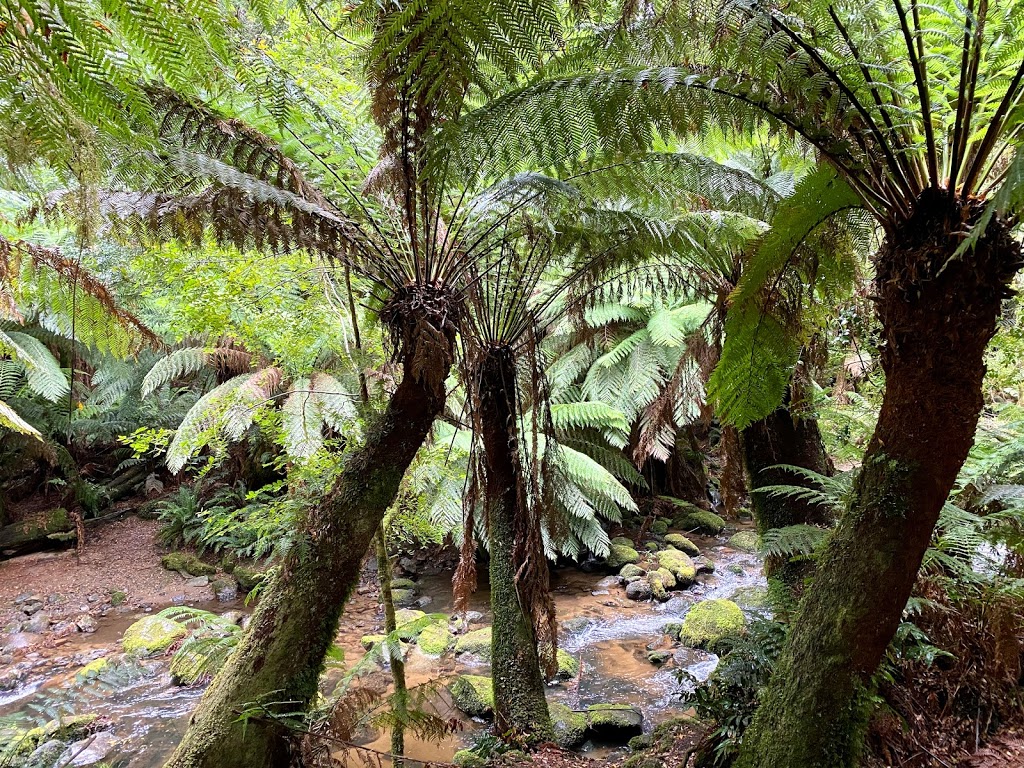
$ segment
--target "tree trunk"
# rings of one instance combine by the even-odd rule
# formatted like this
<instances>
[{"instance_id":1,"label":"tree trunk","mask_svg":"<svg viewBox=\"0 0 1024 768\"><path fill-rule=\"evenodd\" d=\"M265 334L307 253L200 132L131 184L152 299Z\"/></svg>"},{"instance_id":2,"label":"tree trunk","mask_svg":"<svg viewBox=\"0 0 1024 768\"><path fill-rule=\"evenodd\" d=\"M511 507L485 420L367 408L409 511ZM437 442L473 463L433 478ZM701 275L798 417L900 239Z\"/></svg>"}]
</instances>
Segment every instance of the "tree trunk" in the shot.
<instances>
[{"instance_id":1,"label":"tree trunk","mask_svg":"<svg viewBox=\"0 0 1024 768\"><path fill-rule=\"evenodd\" d=\"M720 476L720 495L725 517L735 520L747 497L747 487L743 464L743 453L740 434L734 425L722 424L719 448Z\"/></svg>"},{"instance_id":2,"label":"tree trunk","mask_svg":"<svg viewBox=\"0 0 1024 768\"><path fill-rule=\"evenodd\" d=\"M404 658L390 658L389 663L395 690L392 698L391 707L395 716L391 731L390 746L392 768L401 768L404 764L404 737L408 706L408 692L405 673ZM392 577L392 569L390 557L387 551L385 527L383 522L378 528L375 538L375 548L382 605L385 613L384 633L389 635L397 630L396 614L391 585ZM401 644L399 643L399 653L401 653Z\"/></svg>"},{"instance_id":3,"label":"tree trunk","mask_svg":"<svg viewBox=\"0 0 1024 768\"><path fill-rule=\"evenodd\" d=\"M183 738L165 768L281 768L289 764L288 729L273 714L305 710L316 694L326 654L334 639L342 610L359 578L361 562L386 511L394 499L404 473L445 404L444 380L453 358L454 339L443 296L432 304L442 310L435 316L418 315L405 322L393 313L390 324L398 326L404 364L403 378L379 420L369 428L365 445L350 457L328 497L307 512L304 540L296 545L269 582L240 644L203 696ZM243 711L256 715L243 723L238 720Z\"/></svg>"},{"instance_id":4,"label":"tree trunk","mask_svg":"<svg viewBox=\"0 0 1024 768\"><path fill-rule=\"evenodd\" d=\"M823 444L817 420L809 416L803 417L792 413L788 395L786 401L769 415L743 429L741 435L743 454L750 482L753 513L760 533L797 524L830 525L834 522L832 511L827 507L803 499L776 496L757 490L772 485L813 486L807 479L793 472L778 468L777 465L789 465L811 470L822 475L832 475L832 468ZM768 557L765 562L765 573L770 578L777 578L795 589L809 573L809 562L791 563L788 558Z\"/></svg>"},{"instance_id":5,"label":"tree trunk","mask_svg":"<svg viewBox=\"0 0 1024 768\"><path fill-rule=\"evenodd\" d=\"M519 570L522 565L514 555L521 543L519 534L521 518L528 514L525 484L519 459L518 418L515 396L516 369L512 351L503 348L487 350L479 368L479 419L486 472L485 487L490 557L489 573L493 619L492 642L492 673L496 733L533 743L552 740L553 732L545 694L545 682L541 669L529 598L522 595L519 589Z\"/></svg>"},{"instance_id":6,"label":"tree trunk","mask_svg":"<svg viewBox=\"0 0 1024 768\"><path fill-rule=\"evenodd\" d=\"M862 746L870 682L897 628L941 510L971 446L981 408L985 347L992 336L1006 288L1021 263L1021 251L1002 221L994 221L975 249L953 260L959 236L979 214L982 203L951 201L944 191L930 190L918 200L913 216L890 232L876 263L877 305L884 335L881 362L886 374L886 389L874 436L869 444L851 503L818 564L817 575L800 604L788 641L743 744L738 765L744 768L843 768L854 765Z\"/></svg>"}]
</instances>

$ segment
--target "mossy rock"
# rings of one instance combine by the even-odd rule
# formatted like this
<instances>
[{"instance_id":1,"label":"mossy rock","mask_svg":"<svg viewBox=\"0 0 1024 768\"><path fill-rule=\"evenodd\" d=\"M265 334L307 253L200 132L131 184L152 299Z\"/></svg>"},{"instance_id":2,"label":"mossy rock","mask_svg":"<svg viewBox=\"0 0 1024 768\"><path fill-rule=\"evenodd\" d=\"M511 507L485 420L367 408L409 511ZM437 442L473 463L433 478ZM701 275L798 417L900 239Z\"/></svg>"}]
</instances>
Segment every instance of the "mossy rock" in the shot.
<instances>
[{"instance_id":1,"label":"mossy rock","mask_svg":"<svg viewBox=\"0 0 1024 768\"><path fill-rule=\"evenodd\" d=\"M209 576L217 573L217 568L200 560L195 554L183 552L173 552L161 557L161 564L166 570L178 572L183 575L196 576Z\"/></svg>"},{"instance_id":2,"label":"mossy rock","mask_svg":"<svg viewBox=\"0 0 1024 768\"><path fill-rule=\"evenodd\" d=\"M185 653L178 652L172 657L169 669L173 681L176 685L191 686L198 682L203 678L211 674L214 670L210 669L207 655L194 651Z\"/></svg>"},{"instance_id":3,"label":"mossy rock","mask_svg":"<svg viewBox=\"0 0 1024 768\"><path fill-rule=\"evenodd\" d=\"M663 536L667 534L669 529L669 525L667 521L663 520L655 520L651 525L649 530L653 534L659 536Z\"/></svg>"},{"instance_id":4,"label":"mossy rock","mask_svg":"<svg viewBox=\"0 0 1024 768\"><path fill-rule=\"evenodd\" d=\"M487 760L471 749L457 750L452 759L453 764L461 768L484 768L487 764Z\"/></svg>"},{"instance_id":5,"label":"mossy rock","mask_svg":"<svg viewBox=\"0 0 1024 768\"><path fill-rule=\"evenodd\" d=\"M572 654L560 648L556 654L558 666L558 670L556 675L557 679L568 680L576 678L580 671L580 661Z\"/></svg>"},{"instance_id":6,"label":"mossy rock","mask_svg":"<svg viewBox=\"0 0 1024 768\"><path fill-rule=\"evenodd\" d=\"M596 704L587 707L588 730L591 736L603 740L624 743L634 736L641 735L643 730L643 714L636 708L629 705L619 704Z\"/></svg>"},{"instance_id":7,"label":"mossy rock","mask_svg":"<svg viewBox=\"0 0 1024 768\"><path fill-rule=\"evenodd\" d=\"M741 633L745 625L745 617L738 605L730 600L720 599L713 599L697 603L687 612L679 631L679 639L685 645L698 648L713 649L722 639Z\"/></svg>"},{"instance_id":8,"label":"mossy rock","mask_svg":"<svg viewBox=\"0 0 1024 768\"><path fill-rule=\"evenodd\" d=\"M712 512L693 507L692 509L676 517L673 521L673 528L696 532L708 535L719 535L724 529L726 524L723 518Z\"/></svg>"},{"instance_id":9,"label":"mossy rock","mask_svg":"<svg viewBox=\"0 0 1024 768\"><path fill-rule=\"evenodd\" d=\"M742 608L753 609L765 608L769 606L769 593L767 588L756 586L751 586L738 589L731 597L730 599Z\"/></svg>"},{"instance_id":10,"label":"mossy rock","mask_svg":"<svg viewBox=\"0 0 1024 768\"><path fill-rule=\"evenodd\" d=\"M549 710L554 730L556 743L564 749L572 749L578 746L584 741L588 726L588 719L585 713L575 711L564 704L552 701L549 705Z\"/></svg>"},{"instance_id":11,"label":"mossy rock","mask_svg":"<svg viewBox=\"0 0 1024 768\"><path fill-rule=\"evenodd\" d=\"M657 542L652 541L648 542L644 545L645 550L652 553L657 552L661 548Z\"/></svg>"},{"instance_id":12,"label":"mossy rock","mask_svg":"<svg viewBox=\"0 0 1024 768\"><path fill-rule=\"evenodd\" d=\"M0 530L0 550L11 549L16 551L21 548L28 549L44 540L57 541L71 541L75 540L74 524L65 508L56 508L45 513L34 515L19 522L4 526Z\"/></svg>"},{"instance_id":13,"label":"mossy rock","mask_svg":"<svg viewBox=\"0 0 1024 768\"><path fill-rule=\"evenodd\" d=\"M394 606L405 607L413 605L417 599L416 592L412 589L392 589L392 598Z\"/></svg>"},{"instance_id":14,"label":"mossy rock","mask_svg":"<svg viewBox=\"0 0 1024 768\"><path fill-rule=\"evenodd\" d=\"M635 548L635 544L633 540L627 537L619 536L620 537L615 537L610 540L610 544L616 545L623 546L631 548Z\"/></svg>"},{"instance_id":15,"label":"mossy rock","mask_svg":"<svg viewBox=\"0 0 1024 768\"><path fill-rule=\"evenodd\" d=\"M643 735L635 737L629 740L628 745L629 749L634 752L637 752L651 747L653 742L652 736L649 734L643 734Z\"/></svg>"},{"instance_id":16,"label":"mossy rock","mask_svg":"<svg viewBox=\"0 0 1024 768\"><path fill-rule=\"evenodd\" d=\"M360 639L360 644L363 649L368 651L376 644L381 642L385 639L385 635L381 634L369 634L367 635L363 635Z\"/></svg>"},{"instance_id":17,"label":"mossy rock","mask_svg":"<svg viewBox=\"0 0 1024 768\"><path fill-rule=\"evenodd\" d=\"M660 602L664 602L668 600L670 596L661 579L656 577L649 577L648 582L650 585L652 598Z\"/></svg>"},{"instance_id":18,"label":"mossy rock","mask_svg":"<svg viewBox=\"0 0 1024 768\"><path fill-rule=\"evenodd\" d=\"M676 578L676 585L681 588L692 584L696 576L696 567L691 558L685 553L675 549L668 549L657 552L659 566L670 572Z\"/></svg>"},{"instance_id":19,"label":"mossy rock","mask_svg":"<svg viewBox=\"0 0 1024 768\"><path fill-rule=\"evenodd\" d=\"M391 586L392 590L402 589L415 590L416 586L415 582L410 579L404 578L396 578L391 581Z\"/></svg>"},{"instance_id":20,"label":"mossy rock","mask_svg":"<svg viewBox=\"0 0 1024 768\"><path fill-rule=\"evenodd\" d=\"M619 575L624 578L641 577L645 575L646 571L637 565L632 563L628 563L620 569Z\"/></svg>"},{"instance_id":21,"label":"mossy rock","mask_svg":"<svg viewBox=\"0 0 1024 768\"><path fill-rule=\"evenodd\" d=\"M116 607L125 603L128 597L127 593L121 590L115 590L110 593L110 604Z\"/></svg>"},{"instance_id":22,"label":"mossy rock","mask_svg":"<svg viewBox=\"0 0 1024 768\"><path fill-rule=\"evenodd\" d=\"M665 536L666 543L679 550L691 556L696 556L700 554L700 548L682 534L672 533Z\"/></svg>"},{"instance_id":23,"label":"mossy rock","mask_svg":"<svg viewBox=\"0 0 1024 768\"><path fill-rule=\"evenodd\" d=\"M749 530L738 532L728 539L729 546L742 551L750 553L754 553L758 551L760 543L758 534L755 531Z\"/></svg>"},{"instance_id":24,"label":"mossy rock","mask_svg":"<svg viewBox=\"0 0 1024 768\"><path fill-rule=\"evenodd\" d=\"M81 681L92 680L98 677L106 671L110 664L108 657L100 657L82 667L76 674L76 680Z\"/></svg>"},{"instance_id":25,"label":"mossy rock","mask_svg":"<svg viewBox=\"0 0 1024 768\"><path fill-rule=\"evenodd\" d=\"M666 568L659 568L648 575L648 578L652 579L652 580L656 578L660 580L663 586L667 589L674 589L677 584L677 580L674 574Z\"/></svg>"},{"instance_id":26,"label":"mossy rock","mask_svg":"<svg viewBox=\"0 0 1024 768\"><path fill-rule=\"evenodd\" d=\"M123 648L128 654L148 656L163 652L178 640L189 633L186 627L170 619L159 616L148 616L132 624L125 632L122 639Z\"/></svg>"},{"instance_id":27,"label":"mossy rock","mask_svg":"<svg viewBox=\"0 0 1024 768\"><path fill-rule=\"evenodd\" d=\"M453 648L456 642L455 637L446 624L439 622L427 626L419 635L417 640L419 648L426 654L434 656L440 656Z\"/></svg>"},{"instance_id":28,"label":"mossy rock","mask_svg":"<svg viewBox=\"0 0 1024 768\"><path fill-rule=\"evenodd\" d=\"M486 661L490 661L491 657L492 627L485 627L480 629L471 631L457 638L455 645L455 650L456 654L461 654L466 653L475 655Z\"/></svg>"},{"instance_id":29,"label":"mossy rock","mask_svg":"<svg viewBox=\"0 0 1024 768\"><path fill-rule=\"evenodd\" d=\"M627 564L635 564L639 562L640 558L639 553L631 546L612 543L606 559L606 565L611 569L617 571Z\"/></svg>"},{"instance_id":30,"label":"mossy rock","mask_svg":"<svg viewBox=\"0 0 1024 768\"><path fill-rule=\"evenodd\" d=\"M407 642L415 640L428 624L422 621L427 616L423 611L406 608L395 611L396 631L400 639Z\"/></svg>"},{"instance_id":31,"label":"mossy rock","mask_svg":"<svg viewBox=\"0 0 1024 768\"><path fill-rule=\"evenodd\" d=\"M240 589L246 593L250 592L262 584L266 579L268 575L266 572L245 566L241 565L236 565L232 574L237 582Z\"/></svg>"},{"instance_id":32,"label":"mossy rock","mask_svg":"<svg viewBox=\"0 0 1024 768\"><path fill-rule=\"evenodd\" d=\"M52 740L57 740L65 742L71 742L81 740L93 732L100 717L96 713L66 717L49 721L43 726L40 743Z\"/></svg>"},{"instance_id":33,"label":"mossy rock","mask_svg":"<svg viewBox=\"0 0 1024 768\"><path fill-rule=\"evenodd\" d=\"M471 717L483 717L492 713L494 704L492 681L490 677L471 675L461 675L448 685L449 692L456 707Z\"/></svg>"}]
</instances>

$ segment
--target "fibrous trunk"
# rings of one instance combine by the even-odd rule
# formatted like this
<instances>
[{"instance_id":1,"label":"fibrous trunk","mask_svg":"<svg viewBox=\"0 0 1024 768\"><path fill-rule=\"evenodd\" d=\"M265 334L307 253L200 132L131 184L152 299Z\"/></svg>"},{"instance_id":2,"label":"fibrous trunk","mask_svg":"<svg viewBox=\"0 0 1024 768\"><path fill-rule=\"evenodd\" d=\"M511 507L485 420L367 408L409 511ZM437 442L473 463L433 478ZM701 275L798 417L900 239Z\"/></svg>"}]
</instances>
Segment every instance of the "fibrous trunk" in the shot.
<instances>
[{"instance_id":1,"label":"fibrous trunk","mask_svg":"<svg viewBox=\"0 0 1024 768\"><path fill-rule=\"evenodd\" d=\"M735 520L747 497L747 490L743 462L743 453L740 433L735 426L724 423L721 427L721 434L719 446L720 478L720 496L725 516Z\"/></svg>"},{"instance_id":2,"label":"fibrous trunk","mask_svg":"<svg viewBox=\"0 0 1024 768\"><path fill-rule=\"evenodd\" d=\"M492 658L495 725L497 734L532 743L547 741L553 737L532 614L531 596L520 589L520 575L530 568L515 555L523 552L529 514L519 449L514 356L506 347L485 351L479 366L479 421L484 452L486 503L490 557L489 573L493 619ZM529 552L526 557L543 557L543 553ZM546 570L546 562L532 564Z\"/></svg>"},{"instance_id":3,"label":"fibrous trunk","mask_svg":"<svg viewBox=\"0 0 1024 768\"><path fill-rule=\"evenodd\" d=\"M818 563L816 578L801 601L787 644L743 744L739 765L747 768L841 768L854 765L863 742L866 691L884 653L896 631L941 510L971 446L982 405L983 358L1010 280L1021 264L1021 251L1002 222L994 221L975 249L953 259L960 234L978 217L980 203L951 200L944 191L931 190L919 199L912 217L890 232L876 263L877 306L884 336L881 359L886 375L886 389L875 432L868 446L850 505Z\"/></svg>"},{"instance_id":4,"label":"fibrous trunk","mask_svg":"<svg viewBox=\"0 0 1024 768\"><path fill-rule=\"evenodd\" d=\"M809 414L802 415L791 409L788 395L786 401L766 417L745 427L741 434L743 455L750 481L752 508L759 532L763 535L766 531L799 524L830 525L833 521L832 511L826 506L807 499L776 495L759 491L763 488L780 485L813 487L808 479L779 465L786 465L810 470L821 475L831 475L832 468L823 444L817 420ZM765 575L796 587L808 573L808 561L793 564L786 557L768 557L765 562Z\"/></svg>"},{"instance_id":5,"label":"fibrous trunk","mask_svg":"<svg viewBox=\"0 0 1024 768\"><path fill-rule=\"evenodd\" d=\"M391 323L401 341L404 375L382 416L369 428L365 444L348 459L330 494L307 512L301 545L297 544L269 581L240 644L204 695L179 746L165 768L280 768L289 764L287 727L273 716L277 713L306 709L316 694L325 658L334 639L342 610L359 578L361 562L386 511L395 498L403 474L426 437L445 400L444 380L452 361L454 341L444 296L419 297L418 307L431 306L432 316L401 317L402 306L391 316Z\"/></svg>"}]
</instances>

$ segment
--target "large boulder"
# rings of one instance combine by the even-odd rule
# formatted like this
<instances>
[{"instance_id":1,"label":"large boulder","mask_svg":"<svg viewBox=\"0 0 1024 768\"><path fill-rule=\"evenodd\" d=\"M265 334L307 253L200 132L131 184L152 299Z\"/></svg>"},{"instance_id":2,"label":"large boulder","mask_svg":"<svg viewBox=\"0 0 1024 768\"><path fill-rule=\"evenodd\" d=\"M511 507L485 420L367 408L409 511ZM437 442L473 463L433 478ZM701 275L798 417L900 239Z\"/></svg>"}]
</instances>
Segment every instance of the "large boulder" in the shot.
<instances>
[{"instance_id":1,"label":"large boulder","mask_svg":"<svg viewBox=\"0 0 1024 768\"><path fill-rule=\"evenodd\" d=\"M673 528L689 531L694 531L708 535L719 535L724 529L726 524L724 520L716 514L679 499L668 497L662 497L665 501L670 501L676 508L677 513L672 523Z\"/></svg>"},{"instance_id":2,"label":"large boulder","mask_svg":"<svg viewBox=\"0 0 1024 768\"><path fill-rule=\"evenodd\" d=\"M738 605L730 600L720 599L713 599L700 602L693 606L685 616L679 631L679 639L687 646L712 650L724 638L741 633L745 625L745 617Z\"/></svg>"},{"instance_id":3,"label":"large boulder","mask_svg":"<svg viewBox=\"0 0 1024 768\"><path fill-rule=\"evenodd\" d=\"M670 572L675 577L677 586L683 588L692 584L696 577L696 567L691 558L685 553L675 549L668 549L657 552L659 566Z\"/></svg>"},{"instance_id":4,"label":"large boulder","mask_svg":"<svg viewBox=\"0 0 1024 768\"><path fill-rule=\"evenodd\" d=\"M597 704L587 707L586 711L589 735L599 740L625 743L632 737L639 735L643 732L643 715L641 711L633 706L621 704Z\"/></svg>"},{"instance_id":5,"label":"large boulder","mask_svg":"<svg viewBox=\"0 0 1024 768\"><path fill-rule=\"evenodd\" d=\"M670 533L665 536L665 542L675 548L691 556L696 556L700 554L699 548L690 540L681 534L675 533Z\"/></svg>"},{"instance_id":6,"label":"large boulder","mask_svg":"<svg viewBox=\"0 0 1024 768\"><path fill-rule=\"evenodd\" d=\"M417 641L419 648L423 653L434 656L442 655L454 647L456 640L446 623L438 622L426 627L419 635Z\"/></svg>"},{"instance_id":7,"label":"large boulder","mask_svg":"<svg viewBox=\"0 0 1024 768\"><path fill-rule=\"evenodd\" d=\"M653 593L652 584L648 581L643 579L639 579L627 584L626 589L626 595L628 599L639 601L647 600L651 599Z\"/></svg>"},{"instance_id":8,"label":"large boulder","mask_svg":"<svg viewBox=\"0 0 1024 768\"><path fill-rule=\"evenodd\" d=\"M493 711L494 702L492 681L490 677L471 675L461 675L447 686L455 706L463 712L472 717L484 717L490 715Z\"/></svg>"},{"instance_id":9,"label":"large boulder","mask_svg":"<svg viewBox=\"0 0 1024 768\"><path fill-rule=\"evenodd\" d=\"M479 657L485 661L490 661L491 657L491 627L485 627L478 630L471 631L461 636L456 640L455 647L456 654L468 653Z\"/></svg>"},{"instance_id":10,"label":"large boulder","mask_svg":"<svg viewBox=\"0 0 1024 768\"><path fill-rule=\"evenodd\" d=\"M730 537L728 541L729 546L742 551L750 553L756 552L759 548L760 544L758 534L752 530L745 530L737 533Z\"/></svg>"},{"instance_id":11,"label":"large boulder","mask_svg":"<svg viewBox=\"0 0 1024 768\"><path fill-rule=\"evenodd\" d=\"M556 702L549 702L549 710L555 734L555 742L564 749L571 749L580 745L585 739L588 726L588 719L585 713L574 711L564 704Z\"/></svg>"},{"instance_id":12,"label":"large boulder","mask_svg":"<svg viewBox=\"0 0 1024 768\"><path fill-rule=\"evenodd\" d=\"M639 553L631 546L612 543L606 559L606 563L607 567L614 571L618 571L625 565L638 563L640 559Z\"/></svg>"},{"instance_id":13,"label":"large boulder","mask_svg":"<svg viewBox=\"0 0 1024 768\"><path fill-rule=\"evenodd\" d=\"M181 624L165 617L157 616L147 616L131 625L125 632L122 638L123 649L130 654L142 656L148 656L163 652L180 639L188 634L187 628Z\"/></svg>"}]
</instances>

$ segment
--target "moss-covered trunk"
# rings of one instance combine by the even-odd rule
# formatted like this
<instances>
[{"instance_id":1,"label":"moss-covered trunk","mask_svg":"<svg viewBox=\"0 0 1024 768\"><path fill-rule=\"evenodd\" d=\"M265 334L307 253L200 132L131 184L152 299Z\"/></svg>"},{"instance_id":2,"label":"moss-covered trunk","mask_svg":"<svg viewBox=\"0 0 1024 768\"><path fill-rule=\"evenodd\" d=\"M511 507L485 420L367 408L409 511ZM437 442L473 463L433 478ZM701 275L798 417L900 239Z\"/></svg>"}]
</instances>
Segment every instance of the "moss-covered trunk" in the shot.
<instances>
[{"instance_id":1,"label":"moss-covered trunk","mask_svg":"<svg viewBox=\"0 0 1024 768\"><path fill-rule=\"evenodd\" d=\"M877 306L884 334L881 362L886 374L886 389L874 436L869 444L851 503L818 564L816 578L801 601L787 644L744 741L738 765L744 768L842 768L855 765L862 744L865 719L864 694L897 628L942 507L971 446L982 405L983 358L1010 280L1022 263L1020 249L1003 224L995 221L974 251L953 259L959 236L979 214L980 203L951 203L945 193L930 191L919 200L913 217L889 235L876 263Z\"/></svg>"},{"instance_id":2,"label":"moss-covered trunk","mask_svg":"<svg viewBox=\"0 0 1024 768\"><path fill-rule=\"evenodd\" d=\"M479 419L485 466L485 489L490 557L489 573L493 619L492 640L492 672L494 699L495 727L499 735L509 735L533 743L552 740L553 732L545 695L545 686L528 599L520 595L518 573L522 564L516 560L521 517L528 514L522 465L519 459L518 418L516 402L515 362L511 349L496 348L485 352L479 366Z\"/></svg>"},{"instance_id":3,"label":"moss-covered trunk","mask_svg":"<svg viewBox=\"0 0 1024 768\"><path fill-rule=\"evenodd\" d=\"M362 560L385 513L397 493L401 478L443 407L445 398L444 379L453 359L454 333L445 323L444 298L434 297L434 306L441 305L442 317L391 317L401 338L404 376L381 417L369 427L365 444L349 458L331 493L307 514L303 541L295 546L267 585L241 643L202 698L175 753L166 768L281 768L289 764L287 728L273 719L272 714L306 709L316 694L327 651L333 642L342 610L358 580ZM242 710L257 714L243 723L238 720ZM264 715L254 710L257 705L265 709Z\"/></svg>"},{"instance_id":4,"label":"moss-covered trunk","mask_svg":"<svg viewBox=\"0 0 1024 768\"><path fill-rule=\"evenodd\" d=\"M408 692L403 658L391 658L389 664L391 670L394 687L391 706L395 718L391 730L390 747L393 768L403 767L405 725L408 709ZM385 527L383 522L378 528L375 538L375 548L382 605L385 613L384 631L388 636L397 630L396 613L391 585L393 575L390 557L387 550Z\"/></svg>"},{"instance_id":5,"label":"moss-covered trunk","mask_svg":"<svg viewBox=\"0 0 1024 768\"><path fill-rule=\"evenodd\" d=\"M772 495L758 490L773 485L812 487L812 483L799 474L783 469L779 465L801 467L822 475L831 475L832 467L825 450L817 420L812 416L792 412L788 396L785 402L766 417L747 426L741 433L743 456L750 482L752 510L760 533L797 524L828 525L834 522L831 510L826 506L804 499ZM790 563L788 558L769 558L765 562L766 575L794 586L798 585L808 573L807 563Z\"/></svg>"}]
</instances>

